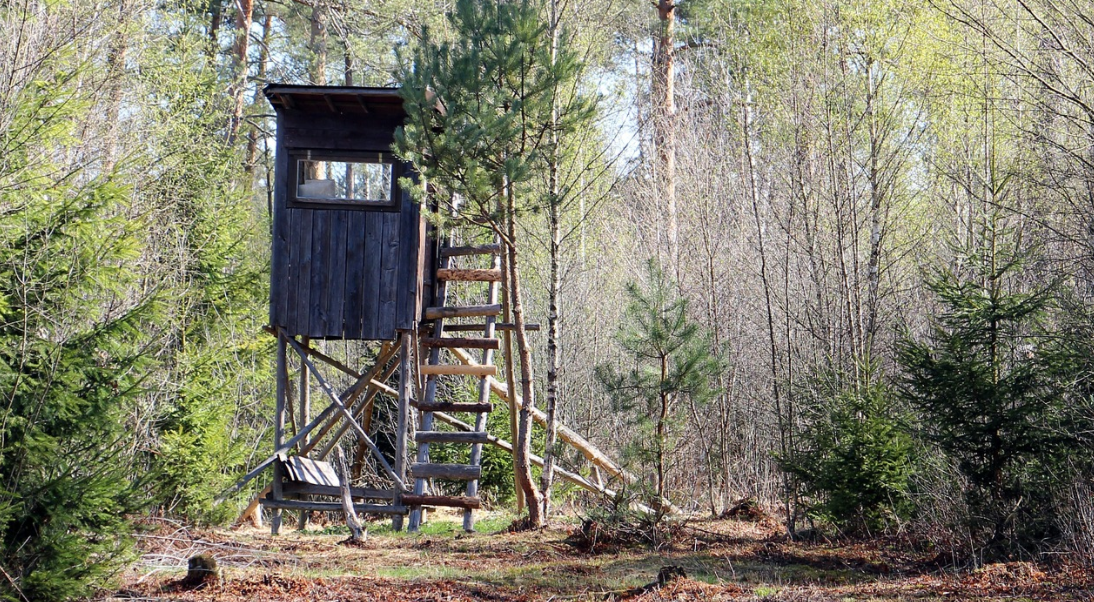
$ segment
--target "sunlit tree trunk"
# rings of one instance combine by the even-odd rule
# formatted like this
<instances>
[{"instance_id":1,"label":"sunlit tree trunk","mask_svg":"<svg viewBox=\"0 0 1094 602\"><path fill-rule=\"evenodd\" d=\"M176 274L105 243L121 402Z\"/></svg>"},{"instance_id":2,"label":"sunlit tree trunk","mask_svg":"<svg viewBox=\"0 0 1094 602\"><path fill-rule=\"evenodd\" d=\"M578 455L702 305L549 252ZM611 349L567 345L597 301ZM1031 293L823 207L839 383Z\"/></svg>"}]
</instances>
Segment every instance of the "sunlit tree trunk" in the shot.
<instances>
[{"instance_id":1,"label":"sunlit tree trunk","mask_svg":"<svg viewBox=\"0 0 1094 602\"><path fill-rule=\"evenodd\" d=\"M253 22L253 16L254 0L237 0L237 11L235 20L236 30L236 38L233 48L233 81L230 91L233 101L233 108L229 126L228 141L230 145L234 143L242 126L244 109L244 99L247 81L250 29Z\"/></svg>"},{"instance_id":2,"label":"sunlit tree trunk","mask_svg":"<svg viewBox=\"0 0 1094 602\"><path fill-rule=\"evenodd\" d=\"M653 120L655 132L655 143L658 159L658 176L659 190L666 214L666 235L668 247L668 260L674 278L679 282L678 263L679 256L676 187L676 124L674 46L675 13L676 5L673 0L658 0L656 5L659 19L659 30L653 60Z\"/></svg>"}]
</instances>

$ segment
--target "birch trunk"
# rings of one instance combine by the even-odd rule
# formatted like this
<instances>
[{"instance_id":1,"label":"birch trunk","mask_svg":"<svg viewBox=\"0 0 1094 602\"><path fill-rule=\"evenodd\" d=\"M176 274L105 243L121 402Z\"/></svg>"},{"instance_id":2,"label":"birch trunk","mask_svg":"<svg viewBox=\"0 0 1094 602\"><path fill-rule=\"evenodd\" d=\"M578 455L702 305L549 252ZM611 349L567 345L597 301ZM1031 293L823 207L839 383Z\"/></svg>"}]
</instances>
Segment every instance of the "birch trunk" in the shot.
<instances>
[{"instance_id":1,"label":"birch trunk","mask_svg":"<svg viewBox=\"0 0 1094 602\"><path fill-rule=\"evenodd\" d=\"M552 100L550 137L551 151L548 176L549 192L548 212L550 235L550 265L548 311L546 403L547 422L544 455L544 463L541 479L544 520L550 519L551 490L554 476L555 455L554 451L557 437L558 374L560 364L559 350L560 334L559 306L561 291L560 264L561 244L561 206L559 176L560 150L557 124L559 119L558 92L556 85ZM551 0L551 61L553 65L557 59L559 37L557 0Z\"/></svg>"}]
</instances>

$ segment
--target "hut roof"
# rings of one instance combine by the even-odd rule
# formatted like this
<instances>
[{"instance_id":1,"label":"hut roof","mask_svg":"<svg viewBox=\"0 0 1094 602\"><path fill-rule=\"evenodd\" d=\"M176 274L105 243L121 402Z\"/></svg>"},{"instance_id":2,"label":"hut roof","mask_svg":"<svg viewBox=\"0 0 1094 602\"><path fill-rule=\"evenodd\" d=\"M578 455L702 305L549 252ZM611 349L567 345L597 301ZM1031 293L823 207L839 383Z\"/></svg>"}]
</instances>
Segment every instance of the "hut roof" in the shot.
<instances>
[{"instance_id":1,"label":"hut roof","mask_svg":"<svg viewBox=\"0 0 1094 602\"><path fill-rule=\"evenodd\" d=\"M265 87L264 92L270 103L279 111L287 110L311 113L320 113L350 115L368 115L378 117L404 117L405 113L398 88L347 86L322 86L271 84Z\"/></svg>"}]
</instances>

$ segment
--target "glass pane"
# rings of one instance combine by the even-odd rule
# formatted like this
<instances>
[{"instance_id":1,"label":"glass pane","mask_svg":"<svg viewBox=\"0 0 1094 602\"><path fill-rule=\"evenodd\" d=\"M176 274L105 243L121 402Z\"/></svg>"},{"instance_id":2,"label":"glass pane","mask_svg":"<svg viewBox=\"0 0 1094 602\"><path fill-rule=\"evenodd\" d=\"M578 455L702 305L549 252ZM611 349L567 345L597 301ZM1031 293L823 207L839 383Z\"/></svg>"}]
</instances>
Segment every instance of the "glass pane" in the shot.
<instances>
[{"instance_id":1,"label":"glass pane","mask_svg":"<svg viewBox=\"0 0 1094 602\"><path fill-rule=\"evenodd\" d=\"M388 163L380 163L337 161L302 160L298 162L298 183L297 198L302 199L353 201L367 203L389 203L392 199L392 165Z\"/></svg>"}]
</instances>

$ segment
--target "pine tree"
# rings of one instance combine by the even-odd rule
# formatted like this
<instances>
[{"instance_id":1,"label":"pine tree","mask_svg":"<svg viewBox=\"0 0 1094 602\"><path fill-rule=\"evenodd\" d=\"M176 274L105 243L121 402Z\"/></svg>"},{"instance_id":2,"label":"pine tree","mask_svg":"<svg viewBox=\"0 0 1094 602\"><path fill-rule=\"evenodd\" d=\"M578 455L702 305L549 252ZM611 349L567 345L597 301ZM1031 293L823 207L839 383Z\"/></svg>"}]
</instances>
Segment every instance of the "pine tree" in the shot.
<instances>
[{"instance_id":1,"label":"pine tree","mask_svg":"<svg viewBox=\"0 0 1094 602\"><path fill-rule=\"evenodd\" d=\"M684 400L703 405L719 393L712 385L722 367L721 359L711 352L708 337L687 316L688 301L678 294L678 286L651 260L648 265L649 286L645 290L636 283L630 283L627 288L629 303L618 339L633 367L622 371L610 364L597 366L597 377L612 397L614 408L629 415L638 431L628 446L630 453L653 472L653 493L650 506L660 510L658 518L664 515L670 469L669 461L675 441L687 420L679 414Z\"/></svg>"},{"instance_id":2,"label":"pine tree","mask_svg":"<svg viewBox=\"0 0 1094 602\"><path fill-rule=\"evenodd\" d=\"M551 153L551 133L573 131L592 110L590 105L576 102L565 115L553 114L555 89L575 86L580 64L575 55L563 46L552 56L550 38L541 16L544 11L542 0L519 0L508 2L458 0L448 19L454 36L451 42L438 42L429 31L423 33L422 42L398 74L409 118L396 136L398 153L414 164L439 201L459 199L459 203L446 203L436 217L439 223L450 225L486 225L502 243L506 259L508 293L519 353L521 404L513 450L522 489L528 502L530 526L543 525L541 497L532 477L530 456L531 410L535 403L530 342L524 327L526 321L521 284L517 221L524 212L547 207L551 199L536 185Z\"/></svg>"}]
</instances>

